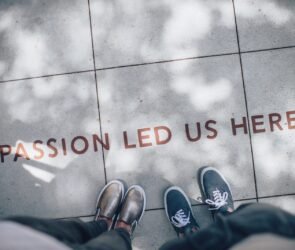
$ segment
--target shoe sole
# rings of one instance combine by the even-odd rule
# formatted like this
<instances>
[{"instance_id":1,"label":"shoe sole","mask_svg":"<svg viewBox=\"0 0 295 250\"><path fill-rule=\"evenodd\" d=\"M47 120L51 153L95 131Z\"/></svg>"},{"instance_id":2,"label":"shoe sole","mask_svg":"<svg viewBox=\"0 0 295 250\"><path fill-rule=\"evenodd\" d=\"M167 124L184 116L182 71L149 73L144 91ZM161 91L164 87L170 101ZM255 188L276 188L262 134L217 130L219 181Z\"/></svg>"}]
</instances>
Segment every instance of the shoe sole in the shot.
<instances>
[{"instance_id":1,"label":"shoe sole","mask_svg":"<svg viewBox=\"0 0 295 250\"><path fill-rule=\"evenodd\" d=\"M230 187L230 185L225 178L221 172L220 172L216 169L212 167L205 167L201 168L199 173L198 175L199 181L200 184L201 182L201 189L203 197L207 198L205 194L205 190L204 186L203 179L204 176L207 171L215 171L222 179L227 185L232 195L231 185Z\"/></svg>"},{"instance_id":2,"label":"shoe sole","mask_svg":"<svg viewBox=\"0 0 295 250\"><path fill-rule=\"evenodd\" d=\"M121 200L117 209L120 207L125 196L125 187L124 183L118 180L113 180L109 182L103 187L103 188L100 192L100 193L97 199L96 206L96 210L98 206L98 203L100 199L106 188L108 188L108 186L114 183L119 184L121 187L122 192L122 196ZM113 223L116 216L118 211L116 211L116 212L112 218L113 221ZM111 227L107 230L110 230L112 228L112 224Z\"/></svg>"},{"instance_id":3,"label":"shoe sole","mask_svg":"<svg viewBox=\"0 0 295 250\"><path fill-rule=\"evenodd\" d=\"M176 190L180 192L185 198L187 202L188 203L191 210L191 216L195 219L192 213L192 207L188 197L187 196L181 188L177 186L173 186L169 188L165 191L164 196L164 203L166 215L170 223L170 219L168 213L167 206L168 208L167 203L167 197L168 193L172 190Z\"/></svg>"},{"instance_id":4,"label":"shoe sole","mask_svg":"<svg viewBox=\"0 0 295 250\"><path fill-rule=\"evenodd\" d=\"M130 190L134 188L138 188L141 192L144 198L143 211L140 217L137 222L137 224L140 222L144 214L146 207L146 195L144 190L141 186L137 185L133 185L129 187L124 196L123 200L125 200L125 198ZM120 216L120 212L118 215L118 219ZM115 226L116 226L117 222L116 220Z\"/></svg>"}]
</instances>

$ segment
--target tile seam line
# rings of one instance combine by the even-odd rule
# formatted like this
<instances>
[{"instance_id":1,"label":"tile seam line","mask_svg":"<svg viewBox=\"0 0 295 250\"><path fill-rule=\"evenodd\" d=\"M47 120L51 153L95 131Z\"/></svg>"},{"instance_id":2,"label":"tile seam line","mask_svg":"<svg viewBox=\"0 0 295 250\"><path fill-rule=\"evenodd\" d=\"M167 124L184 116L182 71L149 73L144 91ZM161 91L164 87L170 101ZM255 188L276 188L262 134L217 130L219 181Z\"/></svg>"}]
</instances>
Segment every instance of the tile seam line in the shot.
<instances>
[{"instance_id":1,"label":"tile seam line","mask_svg":"<svg viewBox=\"0 0 295 250\"><path fill-rule=\"evenodd\" d=\"M263 199L272 198L276 198L290 196L295 196L295 193L286 193L288 194L283 194L273 195L259 196L258 195L258 199Z\"/></svg>"},{"instance_id":2,"label":"tile seam line","mask_svg":"<svg viewBox=\"0 0 295 250\"><path fill-rule=\"evenodd\" d=\"M281 50L290 49L294 49L295 47L295 45L292 45L288 46L277 47L262 49L250 50L240 51L240 54L257 53L271 51Z\"/></svg>"},{"instance_id":3,"label":"tile seam line","mask_svg":"<svg viewBox=\"0 0 295 250\"><path fill-rule=\"evenodd\" d=\"M96 68L96 64L94 68L95 69L92 69L77 71L58 73L56 73L44 75L34 76L22 78L9 79L5 80L1 80L0 83L13 82L15 81L30 80L41 78L44 78L58 76L76 74L91 72L96 71L108 70L120 68L130 67L143 66L148 65L165 63L181 61L190 60L200 59L204 58L217 57L234 55L238 55L238 52L228 52L230 53L225 53L208 55L193 57L189 57L173 59L165 60L150 62L141 63L124 65L111 66L109 67ZM94 62L95 65L95 56L93 60ZM94 54L94 49L93 52Z\"/></svg>"},{"instance_id":4,"label":"tile seam line","mask_svg":"<svg viewBox=\"0 0 295 250\"><path fill-rule=\"evenodd\" d=\"M273 195L265 196L258 196L257 198L259 199L276 198L282 197L295 196L295 193L290 193L286 194ZM246 198L238 199L234 199L234 202L239 202L257 200L256 197L251 197L253 198ZM144 211L150 211L161 210L165 209L164 207L161 207L157 208L153 208L147 209ZM203 206L208 205L205 203L201 203L197 204L191 204L192 207Z\"/></svg>"},{"instance_id":5,"label":"tile seam line","mask_svg":"<svg viewBox=\"0 0 295 250\"><path fill-rule=\"evenodd\" d=\"M100 106L98 88L98 84L96 67L95 55L94 44L93 36L92 21L91 9L90 0L87 0L89 13L89 20L90 30L91 40L92 50L93 64L94 76L95 80L96 92L98 114L100 129L100 135L102 139L103 133L101 118ZM106 170L105 157L103 145L101 144L102 153L103 163L104 174L105 184L107 184L107 175Z\"/></svg>"},{"instance_id":6,"label":"tile seam line","mask_svg":"<svg viewBox=\"0 0 295 250\"><path fill-rule=\"evenodd\" d=\"M256 200L256 199L254 196L253 198L249 198L239 199L234 200L234 202L247 201ZM151 211L162 210L166 209L163 207L160 207L156 208L151 208L144 210L147 211ZM209 205L206 203L200 203L196 204L191 204L192 207L195 207Z\"/></svg>"},{"instance_id":7,"label":"tile seam line","mask_svg":"<svg viewBox=\"0 0 295 250\"><path fill-rule=\"evenodd\" d=\"M243 87L244 98L246 111L247 119L248 132L249 136L250 147L252 162L252 168L253 174L254 184L256 199L257 203L259 201L258 198L257 178L256 173L254 155L253 149L252 136L250 127L249 114L248 103L246 90L244 74L243 67L241 51L240 46L239 34L237 20L236 13L235 0L232 0L232 4L233 8L235 25L237 42L238 48L241 74Z\"/></svg>"},{"instance_id":8,"label":"tile seam line","mask_svg":"<svg viewBox=\"0 0 295 250\"><path fill-rule=\"evenodd\" d=\"M238 52L231 52L227 53L215 54L199 56L192 57L178 58L174 59L162 60L151 62L139 63L124 65L111 66L109 67L97 68L96 71L109 70L120 68L133 67L149 65L166 63L173 62L183 61L190 60L201 59L215 57L229 56L234 55L238 55Z\"/></svg>"},{"instance_id":9,"label":"tile seam line","mask_svg":"<svg viewBox=\"0 0 295 250\"><path fill-rule=\"evenodd\" d=\"M76 74L80 74L87 73L95 71L94 69L90 69L86 70L76 71L71 72L67 72L52 74L42 75L38 76L34 76L22 78L18 78L5 80L1 80L0 83L5 83L19 81L31 80L45 78L58 76L69 75Z\"/></svg>"},{"instance_id":10,"label":"tile seam line","mask_svg":"<svg viewBox=\"0 0 295 250\"><path fill-rule=\"evenodd\" d=\"M217 54L205 55L201 56L189 57L172 59L166 60L162 60L158 61L133 64L124 65L110 66L111 67L96 68L96 71L109 70L123 68L129 67L133 67L149 65L165 63L182 61L191 60L202 59L214 57L218 57L235 55L246 54L263 52L272 51L278 50L291 49L295 48L295 45L291 45L293 46L277 47L264 49L254 50L240 51L236 52L232 52Z\"/></svg>"},{"instance_id":11,"label":"tile seam line","mask_svg":"<svg viewBox=\"0 0 295 250\"><path fill-rule=\"evenodd\" d=\"M273 195L265 196L261 196L257 198L259 199L276 198L282 197L295 196L295 193L289 193L287 194ZM75 218L84 218L93 217L96 215L94 214L90 214L88 215L75 216L69 217L54 218L54 220L68 219ZM241 199L234 200L234 202L248 201L255 200L257 199L254 196L253 198L249 198ZM164 210L165 208L163 207L159 207L161 208L155 208L145 209L145 212L152 211ZM193 207L208 205L205 203L201 203L199 204L192 204Z\"/></svg>"},{"instance_id":12,"label":"tile seam line","mask_svg":"<svg viewBox=\"0 0 295 250\"><path fill-rule=\"evenodd\" d=\"M108 67L91 69L86 70L76 71L57 73L35 76L20 78L1 80L0 83L5 83L18 81L29 80L58 76L75 74L79 74L96 71L108 70L120 68L130 67L143 66L148 65L165 63L181 61L207 58L216 57L235 55L244 54L257 53L271 51L289 49L294 49L295 45L290 46L278 47L264 49L252 50L237 52L233 52L218 54L207 55L201 56L182 58L158 61L142 63L125 65L121 65Z\"/></svg>"}]
</instances>

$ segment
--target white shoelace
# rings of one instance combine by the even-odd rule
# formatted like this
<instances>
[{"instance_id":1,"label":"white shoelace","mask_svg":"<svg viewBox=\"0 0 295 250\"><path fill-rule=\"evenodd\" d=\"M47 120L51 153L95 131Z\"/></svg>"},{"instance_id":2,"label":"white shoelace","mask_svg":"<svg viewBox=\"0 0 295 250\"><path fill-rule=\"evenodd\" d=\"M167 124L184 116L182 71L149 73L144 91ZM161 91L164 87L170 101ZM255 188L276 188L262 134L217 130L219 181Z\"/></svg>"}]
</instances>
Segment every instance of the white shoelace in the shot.
<instances>
[{"instance_id":1,"label":"white shoelace","mask_svg":"<svg viewBox=\"0 0 295 250\"><path fill-rule=\"evenodd\" d=\"M187 217L182 209L178 210L180 211L177 211L175 215L171 217L171 221L175 226L181 228L179 227L183 227L186 226L189 222L190 224L190 211Z\"/></svg>"},{"instance_id":2,"label":"white shoelace","mask_svg":"<svg viewBox=\"0 0 295 250\"><path fill-rule=\"evenodd\" d=\"M227 192L223 192L223 194L216 188L215 192L214 190L213 193L213 197L214 201L209 199L205 199L207 200L205 201L208 205L213 206L208 210L217 210L223 206L227 204L228 194Z\"/></svg>"}]
</instances>

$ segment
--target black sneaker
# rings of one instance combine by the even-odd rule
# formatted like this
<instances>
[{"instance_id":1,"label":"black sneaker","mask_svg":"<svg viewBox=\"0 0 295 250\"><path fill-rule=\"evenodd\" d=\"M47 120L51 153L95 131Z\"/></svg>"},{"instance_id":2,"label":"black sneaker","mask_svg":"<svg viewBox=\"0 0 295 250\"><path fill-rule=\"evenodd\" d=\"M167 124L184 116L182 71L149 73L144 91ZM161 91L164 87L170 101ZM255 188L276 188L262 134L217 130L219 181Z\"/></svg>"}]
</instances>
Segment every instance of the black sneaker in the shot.
<instances>
[{"instance_id":1,"label":"black sneaker","mask_svg":"<svg viewBox=\"0 0 295 250\"><path fill-rule=\"evenodd\" d=\"M235 209L234 208L232 194L229 183L225 179L223 175L216 169L212 167L205 167L200 169L199 176L199 180L202 191L205 198L205 203L209 204L209 210L211 210L213 214L213 218L217 213L227 214Z\"/></svg>"},{"instance_id":2,"label":"black sneaker","mask_svg":"<svg viewBox=\"0 0 295 250\"><path fill-rule=\"evenodd\" d=\"M176 186L172 186L165 191L164 197L164 201L166 214L169 220L172 225L179 238L180 234L185 234L190 233L200 228L196 221L193 215L191 205L188 198L182 189Z\"/></svg>"}]
</instances>

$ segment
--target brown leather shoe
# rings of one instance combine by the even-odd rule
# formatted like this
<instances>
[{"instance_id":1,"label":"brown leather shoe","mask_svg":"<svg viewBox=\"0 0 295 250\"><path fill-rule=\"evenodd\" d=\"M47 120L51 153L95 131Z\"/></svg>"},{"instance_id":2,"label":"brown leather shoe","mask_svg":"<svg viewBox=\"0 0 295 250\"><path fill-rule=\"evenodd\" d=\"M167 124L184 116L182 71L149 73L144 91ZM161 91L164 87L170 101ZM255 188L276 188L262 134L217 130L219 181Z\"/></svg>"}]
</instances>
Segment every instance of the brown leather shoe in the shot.
<instances>
[{"instance_id":1,"label":"brown leather shoe","mask_svg":"<svg viewBox=\"0 0 295 250\"><path fill-rule=\"evenodd\" d=\"M146 204L146 197L145 192L141 186L137 185L132 185L127 191L124 198L120 212L117 219L117 222L120 221L125 223L131 226L131 230L130 234L132 235L137 225L142 218L143 215L145 210Z\"/></svg>"},{"instance_id":2,"label":"brown leather shoe","mask_svg":"<svg viewBox=\"0 0 295 250\"><path fill-rule=\"evenodd\" d=\"M98 197L97 204L97 210L95 218L95 220L104 219L110 219L112 220L112 224L109 226L108 230L110 230L113 223L117 213L118 213L119 209L124 197L125 191L124 183L122 181L116 180L112 180L114 181L111 181L103 188Z\"/></svg>"}]
</instances>

